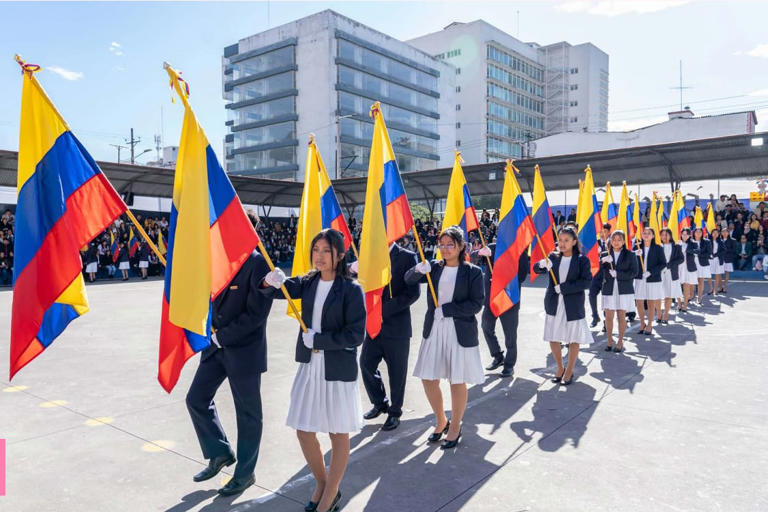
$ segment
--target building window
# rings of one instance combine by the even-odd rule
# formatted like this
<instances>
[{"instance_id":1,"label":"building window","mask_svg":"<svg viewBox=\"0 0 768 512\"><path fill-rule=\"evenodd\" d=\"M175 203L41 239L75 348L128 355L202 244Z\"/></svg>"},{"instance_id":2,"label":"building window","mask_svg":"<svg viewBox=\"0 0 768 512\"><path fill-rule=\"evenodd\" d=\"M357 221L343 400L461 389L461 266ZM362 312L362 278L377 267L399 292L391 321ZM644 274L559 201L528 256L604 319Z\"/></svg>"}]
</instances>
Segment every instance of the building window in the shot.
<instances>
[{"instance_id":1,"label":"building window","mask_svg":"<svg viewBox=\"0 0 768 512\"><path fill-rule=\"evenodd\" d=\"M569 103L571 107L574 107L578 106L578 101L570 101L570 103Z\"/></svg>"},{"instance_id":2,"label":"building window","mask_svg":"<svg viewBox=\"0 0 768 512\"><path fill-rule=\"evenodd\" d=\"M571 117L570 120L571 123L577 123L578 121L578 117Z\"/></svg>"},{"instance_id":3,"label":"building window","mask_svg":"<svg viewBox=\"0 0 768 512\"><path fill-rule=\"evenodd\" d=\"M456 127L457 129L461 128L461 124L460 122L456 122Z\"/></svg>"},{"instance_id":4,"label":"building window","mask_svg":"<svg viewBox=\"0 0 768 512\"><path fill-rule=\"evenodd\" d=\"M458 104L456 106L456 111L460 111L461 110L461 106L462 105Z\"/></svg>"},{"instance_id":5,"label":"building window","mask_svg":"<svg viewBox=\"0 0 768 512\"><path fill-rule=\"evenodd\" d=\"M578 90L578 84L571 84L570 86L570 90Z\"/></svg>"},{"instance_id":6,"label":"building window","mask_svg":"<svg viewBox=\"0 0 768 512\"><path fill-rule=\"evenodd\" d=\"M456 70L456 74L458 74L456 75L461 74L461 68L457 67Z\"/></svg>"},{"instance_id":7,"label":"building window","mask_svg":"<svg viewBox=\"0 0 768 512\"><path fill-rule=\"evenodd\" d=\"M456 140L456 147L460 147L461 145L461 140Z\"/></svg>"},{"instance_id":8,"label":"building window","mask_svg":"<svg viewBox=\"0 0 768 512\"><path fill-rule=\"evenodd\" d=\"M456 86L456 92L458 92L456 93L461 92L461 88L460 86Z\"/></svg>"},{"instance_id":9,"label":"building window","mask_svg":"<svg viewBox=\"0 0 768 512\"><path fill-rule=\"evenodd\" d=\"M570 68L570 74L578 74L578 70L579 71L577 67L573 68Z\"/></svg>"}]
</instances>

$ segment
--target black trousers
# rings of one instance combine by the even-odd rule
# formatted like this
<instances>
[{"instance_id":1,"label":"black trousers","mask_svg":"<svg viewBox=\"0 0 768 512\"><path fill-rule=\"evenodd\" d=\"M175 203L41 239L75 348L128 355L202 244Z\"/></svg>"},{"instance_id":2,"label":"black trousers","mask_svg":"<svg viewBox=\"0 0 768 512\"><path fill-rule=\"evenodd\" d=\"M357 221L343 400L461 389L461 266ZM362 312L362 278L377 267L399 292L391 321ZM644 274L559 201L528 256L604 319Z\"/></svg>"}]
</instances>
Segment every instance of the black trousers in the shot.
<instances>
[{"instance_id":1,"label":"black trousers","mask_svg":"<svg viewBox=\"0 0 768 512\"><path fill-rule=\"evenodd\" d=\"M513 369L516 363L517 357L517 331L519 319L520 301L509 310L504 313L498 318L501 322L505 340L506 353L504 359L504 368ZM493 357L501 354L502 350L495 332L497 318L492 312L487 302L483 309L481 320L481 327L490 352Z\"/></svg>"},{"instance_id":2,"label":"black trousers","mask_svg":"<svg viewBox=\"0 0 768 512\"><path fill-rule=\"evenodd\" d=\"M363 382L370 401L376 408L389 404L389 414L396 417L401 417L407 374L410 343L410 338L386 338L378 337L372 340L367 334L360 353L360 365ZM390 398L388 401L385 387L378 367L382 360L386 363L388 371L390 388Z\"/></svg>"},{"instance_id":3,"label":"black trousers","mask_svg":"<svg viewBox=\"0 0 768 512\"><path fill-rule=\"evenodd\" d=\"M237 348L231 349L219 349L206 359L201 361L187 395L186 403L205 459L209 459L227 454L233 451L220 422L213 398L225 378L228 378L234 400L237 423L237 464L233 478L246 478L253 474L258 457L262 431L262 405L260 393L261 373L252 371L253 365L249 358L238 357Z\"/></svg>"},{"instance_id":4,"label":"black trousers","mask_svg":"<svg viewBox=\"0 0 768 512\"><path fill-rule=\"evenodd\" d=\"M598 310L597 303L597 295L601 292L602 284L602 279L593 278L590 287L588 297L591 310L592 314L592 319L599 321L600 317Z\"/></svg>"}]
</instances>

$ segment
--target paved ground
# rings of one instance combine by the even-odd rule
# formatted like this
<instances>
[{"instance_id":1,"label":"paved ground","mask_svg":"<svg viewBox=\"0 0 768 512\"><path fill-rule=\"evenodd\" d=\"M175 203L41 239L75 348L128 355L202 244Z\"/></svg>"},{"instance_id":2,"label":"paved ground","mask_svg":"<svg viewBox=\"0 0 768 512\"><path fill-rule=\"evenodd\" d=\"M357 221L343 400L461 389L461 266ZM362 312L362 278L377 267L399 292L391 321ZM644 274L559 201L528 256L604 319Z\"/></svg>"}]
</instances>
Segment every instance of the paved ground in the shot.
<instances>
[{"instance_id":1,"label":"paved ground","mask_svg":"<svg viewBox=\"0 0 768 512\"><path fill-rule=\"evenodd\" d=\"M393 433L381 433L373 423L353 438L353 455L342 487L344 510L353 511L645 511L768 511L765 469L768 464L768 396L766 324L768 317L768 283L734 283L728 296L718 297L665 329L651 341L631 340L624 355L604 353L602 343L581 353L575 384L565 389L548 382L553 368L547 345L540 340L543 325L542 288L524 289L517 374L513 382L489 375L484 385L472 388L461 447L449 453L424 444L431 427L429 409L418 379L409 378L403 425ZM296 325L277 304L270 317L270 370L263 378L265 429L255 486L236 499L216 497L215 491L228 476L197 485L190 479L204 464L183 401L198 360L190 360L175 391L168 396L155 381L161 281L121 283L88 287L93 311L73 323L49 350L19 374L12 384L0 379L0 437L7 438L7 497L0 497L0 511L299 511L313 487L293 431L284 426L289 390L296 366L293 357ZM235 438L233 405L225 384L217 402L230 437ZM6 341L10 323L10 291L0 291L0 321ZM415 330L420 331L424 308L423 299L415 309ZM7 343L0 345L1 368L7 368ZM410 364L414 363L419 340L414 338Z\"/></svg>"}]
</instances>

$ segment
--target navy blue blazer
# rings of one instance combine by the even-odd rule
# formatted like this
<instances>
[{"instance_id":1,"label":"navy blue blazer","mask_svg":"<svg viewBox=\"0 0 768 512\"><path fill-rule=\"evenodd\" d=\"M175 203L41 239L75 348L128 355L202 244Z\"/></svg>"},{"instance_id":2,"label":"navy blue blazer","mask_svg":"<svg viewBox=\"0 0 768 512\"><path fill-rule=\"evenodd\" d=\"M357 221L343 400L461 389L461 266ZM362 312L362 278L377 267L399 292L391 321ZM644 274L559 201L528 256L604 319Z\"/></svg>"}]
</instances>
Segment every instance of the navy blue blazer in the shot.
<instances>
[{"instance_id":1,"label":"navy blue blazer","mask_svg":"<svg viewBox=\"0 0 768 512\"><path fill-rule=\"evenodd\" d=\"M262 279L269 271L269 267L261 254L254 251L243 264L241 268L228 285L212 303L212 325L219 343L227 352L252 361L254 372L265 372L267 367L266 323L272 304L271 298L263 296L259 291ZM205 360L218 349L212 345L203 351L201 358Z\"/></svg>"},{"instance_id":2,"label":"navy blue blazer","mask_svg":"<svg viewBox=\"0 0 768 512\"><path fill-rule=\"evenodd\" d=\"M736 240L729 236L727 239L721 239L723 243L723 253L724 263L734 263L736 256L737 248L737 244Z\"/></svg>"},{"instance_id":3,"label":"navy blue blazer","mask_svg":"<svg viewBox=\"0 0 768 512\"><path fill-rule=\"evenodd\" d=\"M395 244L390 250L391 278L390 286L384 288L382 304L382 325L380 334L377 338L401 339L412 337L412 327L410 306L417 301L420 295L420 288L417 283L411 284L406 283L404 278L407 271L413 267L417 262L416 254Z\"/></svg>"},{"instance_id":4,"label":"navy blue blazer","mask_svg":"<svg viewBox=\"0 0 768 512\"><path fill-rule=\"evenodd\" d=\"M667 267L670 271L672 281L679 280L679 265L684 262L684 258L681 246L672 242L672 251L669 259L666 263L666 269Z\"/></svg>"},{"instance_id":5,"label":"navy blue blazer","mask_svg":"<svg viewBox=\"0 0 768 512\"><path fill-rule=\"evenodd\" d=\"M634 278L637 273L638 261L636 255L627 249L622 247L615 264L601 262L602 286L601 293L605 296L611 296L613 293L614 282L618 280L618 291L620 295L634 294ZM608 251L612 259L615 252L612 247ZM616 279L610 273L611 268L616 271Z\"/></svg>"},{"instance_id":6,"label":"navy blue blazer","mask_svg":"<svg viewBox=\"0 0 768 512\"><path fill-rule=\"evenodd\" d=\"M719 236L716 240L709 240L714 254L709 255L711 260L717 258L718 264L723 265L725 261L724 258L725 254L725 248L722 240ZM714 247L718 248L715 254L714 252Z\"/></svg>"},{"instance_id":7,"label":"navy blue blazer","mask_svg":"<svg viewBox=\"0 0 768 512\"><path fill-rule=\"evenodd\" d=\"M478 254L479 250L475 250L470 253L471 262L481 268L484 278L485 304L488 305L490 298L490 290L492 274L488 266L486 258ZM527 251L523 251L518 262L518 288L521 289L522 284L529 275L530 261ZM496 243L492 243L488 245L491 252L490 260L493 262L495 258Z\"/></svg>"},{"instance_id":8,"label":"navy blue blazer","mask_svg":"<svg viewBox=\"0 0 768 512\"><path fill-rule=\"evenodd\" d=\"M485 296L483 284L482 272L479 267L467 262L460 262L457 272L453 296L451 302L441 304L443 316L453 318L459 344L464 347L471 347L478 346L478 329L476 315L482 308ZM434 321L434 315L435 305L429 292L427 297L428 308L425 317L422 335L426 339L431 332ZM441 260L432 260L430 275L435 288L435 294L439 296L439 281L445 263ZM406 272L405 281L410 284L427 282L426 275L422 274L411 268Z\"/></svg>"},{"instance_id":9,"label":"navy blue blazer","mask_svg":"<svg viewBox=\"0 0 768 512\"><path fill-rule=\"evenodd\" d=\"M649 250L644 262L639 261L641 257L637 255L638 261L638 272L635 279L642 279L644 270L651 273L646 282L661 282L661 271L665 268L667 264L663 249L658 244L654 244L649 247ZM644 245L640 244L639 248L644 251Z\"/></svg>"},{"instance_id":10,"label":"navy blue blazer","mask_svg":"<svg viewBox=\"0 0 768 512\"><path fill-rule=\"evenodd\" d=\"M325 380L352 382L357 380L358 371L357 356L357 347L361 345L365 337L366 315L364 294L361 286L354 280L337 276L334 281L323 306L321 322L321 332L314 334L313 348L324 351ZM301 315L306 326L311 329L314 304L320 273L315 271L307 275L290 278L284 282L290 296L295 299L301 299L302 308ZM301 363L310 363L312 351L303 344L302 332L299 328L294 360ZM285 298L281 290L268 286L261 291L276 298Z\"/></svg>"},{"instance_id":11,"label":"navy blue blazer","mask_svg":"<svg viewBox=\"0 0 768 512\"><path fill-rule=\"evenodd\" d=\"M692 273L697 271L696 261L698 256L699 251L699 247L697 243L693 242L693 238L689 238L687 244L685 254L686 270Z\"/></svg>"},{"instance_id":12,"label":"navy blue blazer","mask_svg":"<svg viewBox=\"0 0 768 512\"><path fill-rule=\"evenodd\" d=\"M585 319L584 291L589 289L592 279L591 269L589 260L584 255L573 256L566 280L559 285L563 297L567 321ZM549 315L555 316L557 311L558 295L555 291L551 273L544 267L540 267L538 261L534 266L534 272L538 274L548 273L549 281L544 300L545 312ZM559 277L559 269L562 258L561 253L552 253L548 257L552 263L554 275Z\"/></svg>"},{"instance_id":13,"label":"navy blue blazer","mask_svg":"<svg viewBox=\"0 0 768 512\"><path fill-rule=\"evenodd\" d=\"M120 251L118 257L118 261L119 263L123 262L127 262L130 261L129 249L125 243L120 249Z\"/></svg>"},{"instance_id":14,"label":"navy blue blazer","mask_svg":"<svg viewBox=\"0 0 768 512\"><path fill-rule=\"evenodd\" d=\"M710 258L712 254L712 246L710 241L704 238L702 238L698 243L699 247L698 260L699 265L703 267L705 266L709 266L710 262Z\"/></svg>"}]
</instances>

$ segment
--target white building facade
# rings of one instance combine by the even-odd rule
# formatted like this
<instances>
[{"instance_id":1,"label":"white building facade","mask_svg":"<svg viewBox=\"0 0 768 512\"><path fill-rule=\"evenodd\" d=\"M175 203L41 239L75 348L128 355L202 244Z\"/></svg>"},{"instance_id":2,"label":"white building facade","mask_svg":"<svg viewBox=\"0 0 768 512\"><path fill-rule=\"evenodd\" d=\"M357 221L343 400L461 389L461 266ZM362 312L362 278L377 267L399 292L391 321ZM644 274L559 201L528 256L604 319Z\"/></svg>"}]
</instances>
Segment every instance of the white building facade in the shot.
<instances>
[{"instance_id":1,"label":"white building facade","mask_svg":"<svg viewBox=\"0 0 768 512\"><path fill-rule=\"evenodd\" d=\"M372 103L380 101L400 170L409 171L432 169L452 165L455 136L455 71L452 66L413 47L329 10L243 39L225 49L223 59L223 90L227 103L229 133L225 139L226 168L228 172L274 178L302 180L310 132L314 135L331 178L366 175L373 124L369 114Z\"/></svg>"}]
</instances>

